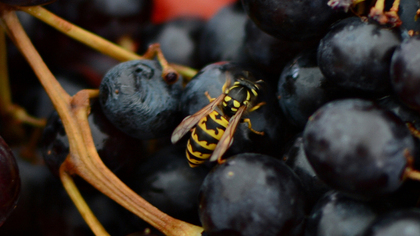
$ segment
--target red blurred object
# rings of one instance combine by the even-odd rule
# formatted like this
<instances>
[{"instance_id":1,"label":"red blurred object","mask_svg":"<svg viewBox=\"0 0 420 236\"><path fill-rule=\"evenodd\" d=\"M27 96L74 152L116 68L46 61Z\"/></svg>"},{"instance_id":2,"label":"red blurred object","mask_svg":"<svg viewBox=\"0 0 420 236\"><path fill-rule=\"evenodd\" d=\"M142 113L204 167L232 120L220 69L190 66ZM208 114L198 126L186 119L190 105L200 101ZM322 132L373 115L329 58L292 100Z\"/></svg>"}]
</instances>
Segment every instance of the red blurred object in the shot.
<instances>
[{"instance_id":1,"label":"red blurred object","mask_svg":"<svg viewBox=\"0 0 420 236\"><path fill-rule=\"evenodd\" d=\"M154 7L152 15L152 19L153 23L161 23L177 17L184 16L191 16L200 17L206 20L210 18L222 7L226 5L238 1L236 0L154 0Z\"/></svg>"}]
</instances>

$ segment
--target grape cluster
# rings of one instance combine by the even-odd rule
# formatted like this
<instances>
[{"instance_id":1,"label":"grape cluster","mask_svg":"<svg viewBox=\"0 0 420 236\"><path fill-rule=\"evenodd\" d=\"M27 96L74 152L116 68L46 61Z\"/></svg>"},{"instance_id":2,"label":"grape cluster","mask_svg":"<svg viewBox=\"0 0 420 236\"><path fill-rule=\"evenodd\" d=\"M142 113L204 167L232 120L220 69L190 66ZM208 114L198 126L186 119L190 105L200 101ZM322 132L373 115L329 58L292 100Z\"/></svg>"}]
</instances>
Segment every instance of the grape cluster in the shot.
<instances>
[{"instance_id":1,"label":"grape cluster","mask_svg":"<svg viewBox=\"0 0 420 236\"><path fill-rule=\"evenodd\" d=\"M165 12L165 6L188 1L106 0L0 0L0 21L12 40L0 40L0 53L7 51L9 84L6 76L0 76L0 235L107 235L144 235L231 236L266 236L387 235L409 236L420 235L420 66L420 0L226 0L211 13L187 3L180 12ZM50 23L70 34L76 25L93 32L84 34L79 43L20 12L18 17L33 44L59 83L51 86L60 93L54 95L42 78L46 72L38 72L23 60L37 60L24 54L8 18L9 12L45 9L75 24ZM227 148L216 160L203 158L203 163L192 169L188 164L187 154L208 155L200 150ZM114 43L101 48L102 40L98 35ZM171 139L178 129L185 129L182 136ZM24 112L37 116L22 120ZM7 113L19 106L19 113ZM68 177L76 187L69 187Z\"/></svg>"}]
</instances>

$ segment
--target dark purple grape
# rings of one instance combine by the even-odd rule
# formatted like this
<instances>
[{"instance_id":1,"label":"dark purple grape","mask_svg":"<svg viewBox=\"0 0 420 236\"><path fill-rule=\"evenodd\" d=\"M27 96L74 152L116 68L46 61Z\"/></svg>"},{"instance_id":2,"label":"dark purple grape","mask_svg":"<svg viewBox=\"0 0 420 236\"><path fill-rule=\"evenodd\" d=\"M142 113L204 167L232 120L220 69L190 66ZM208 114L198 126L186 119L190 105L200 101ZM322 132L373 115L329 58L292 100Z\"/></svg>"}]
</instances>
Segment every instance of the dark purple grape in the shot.
<instances>
[{"instance_id":1,"label":"dark purple grape","mask_svg":"<svg viewBox=\"0 0 420 236\"><path fill-rule=\"evenodd\" d=\"M22 158L19 154L20 149L14 148L13 151L15 155L19 170L21 182L21 187L19 200L15 210L13 212L0 228L0 235L13 235L17 236L20 235L43 236L41 232L38 215L38 213L40 206L40 199L42 199L44 194L44 184L51 178L51 174L47 166L38 164L33 164Z\"/></svg>"},{"instance_id":2,"label":"dark purple grape","mask_svg":"<svg viewBox=\"0 0 420 236\"><path fill-rule=\"evenodd\" d=\"M304 189L307 200L307 206L309 210L313 207L324 194L331 189L322 181L319 178L313 169L306 156L304 149L302 134L297 135L292 144L286 151L283 157L283 159L290 168L297 174L301 181Z\"/></svg>"},{"instance_id":3,"label":"dark purple grape","mask_svg":"<svg viewBox=\"0 0 420 236\"><path fill-rule=\"evenodd\" d=\"M403 27L408 30L413 30L415 34L420 32L420 23L416 18L417 11L420 7L420 1L418 0L404 0L406 1L401 1L399 4L398 13L399 17L402 22L401 27Z\"/></svg>"},{"instance_id":4,"label":"dark purple grape","mask_svg":"<svg viewBox=\"0 0 420 236\"><path fill-rule=\"evenodd\" d=\"M286 65L280 77L278 84L278 89L279 103L282 110L289 122L293 124L299 129L303 129L308 119L312 113L324 104L328 102L343 96L343 91L336 86L327 81L317 65L316 56L316 50L307 50L297 56Z\"/></svg>"},{"instance_id":5,"label":"dark purple grape","mask_svg":"<svg viewBox=\"0 0 420 236\"><path fill-rule=\"evenodd\" d=\"M408 107L403 103L395 96L388 96L377 100L377 104L383 108L384 109L389 110L399 117L403 122L411 124L415 129L420 130L420 114L415 110L411 109Z\"/></svg>"},{"instance_id":6,"label":"dark purple grape","mask_svg":"<svg viewBox=\"0 0 420 236\"><path fill-rule=\"evenodd\" d=\"M112 124L105 116L98 101L95 101L91 106L91 112L88 119L95 147L104 164L120 177L128 174L133 171L135 167L147 154L144 146L144 142L127 135L116 128ZM68 138L66 134L61 120L56 112L53 112L50 117L44 130L41 143L42 149L42 154L45 162L51 171L55 176L59 176L59 168L69 153L69 145Z\"/></svg>"},{"instance_id":7,"label":"dark purple grape","mask_svg":"<svg viewBox=\"0 0 420 236\"><path fill-rule=\"evenodd\" d=\"M182 78L173 84L168 84L162 77L162 69L159 63L154 60L132 60L134 61L123 62L110 69L104 77L101 83L100 88L99 100L105 115L116 127L132 137L145 140L169 136L182 119L179 109L179 100L181 96L182 86Z\"/></svg>"},{"instance_id":8,"label":"dark purple grape","mask_svg":"<svg viewBox=\"0 0 420 236\"><path fill-rule=\"evenodd\" d=\"M372 205L362 201L353 199L335 191L331 191L323 196L312 210L305 227L305 236L324 236L328 235L335 236L359 236L366 230L370 223L374 221L377 215L377 210Z\"/></svg>"},{"instance_id":9,"label":"dark purple grape","mask_svg":"<svg viewBox=\"0 0 420 236\"><path fill-rule=\"evenodd\" d=\"M391 62L391 77L393 88L398 97L406 104L411 107L416 109L420 109L420 68L417 66L420 62L420 57L417 55L420 55L420 36L414 36L406 40L396 49Z\"/></svg>"},{"instance_id":10,"label":"dark purple grape","mask_svg":"<svg viewBox=\"0 0 420 236\"><path fill-rule=\"evenodd\" d=\"M57 1L55 0L0 0L1 3L3 3L15 6L30 6L43 5L51 3Z\"/></svg>"},{"instance_id":11,"label":"dark purple grape","mask_svg":"<svg viewBox=\"0 0 420 236\"><path fill-rule=\"evenodd\" d=\"M306 49L316 47L319 41L309 42L301 42L281 40L274 37L266 33L257 27L257 26L252 20L248 18L245 27L245 40L246 52L255 64L263 70L267 70L273 73L281 73L284 66L300 52Z\"/></svg>"},{"instance_id":12,"label":"dark purple grape","mask_svg":"<svg viewBox=\"0 0 420 236\"><path fill-rule=\"evenodd\" d=\"M274 155L280 153L279 150L283 145L290 126L285 124L284 118L281 112L275 95L268 86L265 86L262 93L259 94L258 102L263 101L267 103L258 109L243 116L250 119L254 130L263 131L265 135L258 135L249 130L248 125L244 123L239 124L234 136L234 140L231 147L227 151L226 156L230 156L242 152L255 152ZM227 77L231 76L235 80L240 77L253 81L265 78L253 68L236 63L228 62L221 62L208 65L199 72L187 85L184 90L181 98L182 110L184 117L195 113L205 106L209 104L209 101L204 94L207 90L212 99L222 95L222 89Z\"/></svg>"},{"instance_id":13,"label":"dark purple grape","mask_svg":"<svg viewBox=\"0 0 420 236\"><path fill-rule=\"evenodd\" d=\"M316 111L310 118L304 130L304 148L309 161L321 180L333 188L359 198L370 198L394 192L400 187L403 181L403 175L407 166L407 155L414 155L414 141L409 131L403 122L391 112L383 110L369 101L358 99L346 99L328 103Z\"/></svg>"},{"instance_id":14,"label":"dark purple grape","mask_svg":"<svg viewBox=\"0 0 420 236\"><path fill-rule=\"evenodd\" d=\"M152 10L152 1L148 0L95 0L91 1L87 0L67 0L63 1L57 1L46 6L48 10L70 22L117 44L122 44L127 41L132 42L130 49L135 50L136 45L141 41L141 29L145 23L150 17ZM85 74L89 81L91 86L98 87L103 76L110 67L117 65L120 61L100 53L85 45L80 43L65 35L41 21L37 21L36 24L28 28L33 31L31 39L39 52L48 66L53 69L60 68L68 69ZM51 44L60 49L61 50L51 50Z\"/></svg>"},{"instance_id":15,"label":"dark purple grape","mask_svg":"<svg viewBox=\"0 0 420 236\"><path fill-rule=\"evenodd\" d=\"M189 165L185 155L185 147L180 147L172 145L161 149L138 166L131 176L124 182L133 190L151 204L172 217L195 224L200 224L197 212L198 210L198 195L200 187L204 179L208 172L208 168L202 166L192 169ZM142 220L128 212L130 215L132 225L141 225Z\"/></svg>"},{"instance_id":16,"label":"dark purple grape","mask_svg":"<svg viewBox=\"0 0 420 236\"><path fill-rule=\"evenodd\" d=\"M50 98L42 86L39 83L37 86L33 86L30 94L25 95L32 99L35 104L32 104L29 111L37 117L48 118L55 109L52 103ZM78 92L83 89L91 89L92 87L87 84L87 79L80 74L73 71L60 71L59 73L55 73L55 77L60 84L67 93L72 96ZM28 108L28 105L24 106Z\"/></svg>"},{"instance_id":17,"label":"dark purple grape","mask_svg":"<svg viewBox=\"0 0 420 236\"><path fill-rule=\"evenodd\" d=\"M64 1L58 1L55 3L48 6L51 11L63 18L75 24L111 41L116 42L120 37L125 36L135 37L139 32L139 30L145 22L149 20L152 12L152 1L146 0L96 0L92 1L84 0L68 0Z\"/></svg>"},{"instance_id":18,"label":"dark purple grape","mask_svg":"<svg viewBox=\"0 0 420 236\"><path fill-rule=\"evenodd\" d=\"M411 208L413 209L396 210L382 216L378 216L372 224L368 228L362 236L396 236L394 235L403 236L418 236L420 231L420 213L417 208Z\"/></svg>"},{"instance_id":19,"label":"dark purple grape","mask_svg":"<svg viewBox=\"0 0 420 236\"><path fill-rule=\"evenodd\" d=\"M66 236L93 236L93 233L68 195L63 186L60 180L50 177L45 179L36 197L36 218L37 224L41 231L41 236L55 236L59 235ZM129 225L128 218L121 216L120 211L127 210L102 193L98 191L90 185L84 184L83 186L76 184L80 192L89 207L102 225L110 235L126 235L135 231L135 228Z\"/></svg>"},{"instance_id":20,"label":"dark purple grape","mask_svg":"<svg viewBox=\"0 0 420 236\"><path fill-rule=\"evenodd\" d=\"M151 23L143 30L142 34L143 46L139 51L143 54L147 49L150 44L159 43L161 49L167 61L174 63L176 63L195 68L200 68L203 66L199 59L198 50L200 37L205 25L205 21L200 18L185 17L183 18L179 18L156 25Z\"/></svg>"},{"instance_id":21,"label":"dark purple grape","mask_svg":"<svg viewBox=\"0 0 420 236\"><path fill-rule=\"evenodd\" d=\"M230 158L224 163L215 167L206 177L200 191L200 202L199 215L205 231L209 235L230 235L253 236L258 235L275 236L300 235L302 231L305 217L305 196L299 179L293 171L283 162L268 156L257 154L243 153Z\"/></svg>"},{"instance_id":22,"label":"dark purple grape","mask_svg":"<svg viewBox=\"0 0 420 236\"><path fill-rule=\"evenodd\" d=\"M283 40L300 41L309 41L320 38L327 32L328 28L333 22L339 18L338 12L327 6L328 0L302 0L298 1L294 0L242 0L243 5L245 10L249 16L259 28L271 35Z\"/></svg>"},{"instance_id":23,"label":"dark purple grape","mask_svg":"<svg viewBox=\"0 0 420 236\"><path fill-rule=\"evenodd\" d=\"M201 35L199 46L199 54L201 62L203 65L220 61L228 61L243 62L247 60L244 48L244 41L245 31L244 27L247 19L247 17L239 1L238 2L227 6L219 10L206 24Z\"/></svg>"},{"instance_id":24,"label":"dark purple grape","mask_svg":"<svg viewBox=\"0 0 420 236\"><path fill-rule=\"evenodd\" d=\"M20 194L21 182L19 173L19 169L14 156L10 148L3 138L0 135L0 226L2 225L16 207Z\"/></svg>"},{"instance_id":25,"label":"dark purple grape","mask_svg":"<svg viewBox=\"0 0 420 236\"><path fill-rule=\"evenodd\" d=\"M377 100L377 104L383 108L392 112L402 120L409 128L411 132L415 138L416 146L417 147L420 147L420 115L417 110L412 109L407 106L402 102L395 96L388 96ZM420 149L416 148L416 151L414 155L414 169L420 169Z\"/></svg>"},{"instance_id":26,"label":"dark purple grape","mask_svg":"<svg viewBox=\"0 0 420 236\"><path fill-rule=\"evenodd\" d=\"M356 93L363 93L364 96L377 97L389 94L391 90L390 76L389 73L392 54L401 41L400 35L395 31L386 28L373 22L367 22L357 17L352 17L343 20L335 24L324 38L320 42L318 50L318 65L322 72L329 82L349 91Z\"/></svg>"}]
</instances>

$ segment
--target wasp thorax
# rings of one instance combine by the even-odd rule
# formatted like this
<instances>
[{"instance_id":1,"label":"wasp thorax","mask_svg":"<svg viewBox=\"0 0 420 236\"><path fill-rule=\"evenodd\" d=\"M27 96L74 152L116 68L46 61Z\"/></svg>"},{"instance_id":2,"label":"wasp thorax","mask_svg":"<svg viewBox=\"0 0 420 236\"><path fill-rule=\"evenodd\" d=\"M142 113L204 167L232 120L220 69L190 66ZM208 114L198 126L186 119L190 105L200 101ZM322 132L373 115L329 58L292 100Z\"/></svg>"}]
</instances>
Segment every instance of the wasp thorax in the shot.
<instances>
[{"instance_id":1,"label":"wasp thorax","mask_svg":"<svg viewBox=\"0 0 420 236\"><path fill-rule=\"evenodd\" d=\"M253 96L252 92L250 92L247 88L243 86L238 83L235 83L229 90L228 94L226 95L222 104L223 104L222 108L225 115L231 117L236 113L241 106L248 104L251 99Z\"/></svg>"}]
</instances>

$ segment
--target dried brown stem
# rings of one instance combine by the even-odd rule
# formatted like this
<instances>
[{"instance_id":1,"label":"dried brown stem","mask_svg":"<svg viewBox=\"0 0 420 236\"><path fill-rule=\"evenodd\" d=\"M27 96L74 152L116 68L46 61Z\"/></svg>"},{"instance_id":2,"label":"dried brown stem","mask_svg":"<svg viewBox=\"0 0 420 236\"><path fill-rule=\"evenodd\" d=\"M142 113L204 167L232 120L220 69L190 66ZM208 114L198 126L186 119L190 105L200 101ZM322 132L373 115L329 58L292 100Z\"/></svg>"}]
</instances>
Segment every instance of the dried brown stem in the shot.
<instances>
[{"instance_id":1,"label":"dried brown stem","mask_svg":"<svg viewBox=\"0 0 420 236\"><path fill-rule=\"evenodd\" d=\"M387 19L385 15L384 14L385 0L377 0L374 7L371 8L369 15L372 18L378 21L379 23L384 24L387 22Z\"/></svg>"},{"instance_id":2,"label":"dried brown stem","mask_svg":"<svg viewBox=\"0 0 420 236\"><path fill-rule=\"evenodd\" d=\"M81 160L73 156L66 160L66 165L71 167L72 171L83 177L86 181L90 183L103 193L147 222L159 230L167 235L200 235L203 230L201 227L195 226L173 218L163 213L140 197L122 182L104 165L95 149L87 117L90 109L89 102L89 98L88 94L81 91L75 95L72 101L73 112L80 126L86 147L88 152L89 158Z\"/></svg>"},{"instance_id":3,"label":"dried brown stem","mask_svg":"<svg viewBox=\"0 0 420 236\"><path fill-rule=\"evenodd\" d=\"M96 90L83 90L78 93L72 98L66 93L49 70L23 30L14 11L8 9L0 3L2 25L6 30L13 41L27 60L42 84L45 90L50 97L54 106L62 121L69 140L70 148L70 154L63 164L66 171L70 174L78 174L97 189L164 233L170 236L199 236L203 230L202 228L173 218L163 213L136 194L117 178L103 163L99 157L93 143L87 117L90 111L89 98L98 94Z\"/></svg>"},{"instance_id":4,"label":"dried brown stem","mask_svg":"<svg viewBox=\"0 0 420 236\"><path fill-rule=\"evenodd\" d=\"M393 5L390 10L391 11L384 12L385 2L385 0L377 0L377 1L375 5L371 10L369 16L377 21L381 24L387 24L393 27L401 26L402 22L399 17L398 12L400 1L401 0L394 0Z\"/></svg>"},{"instance_id":5,"label":"dried brown stem","mask_svg":"<svg viewBox=\"0 0 420 236\"><path fill-rule=\"evenodd\" d=\"M61 18L50 12L44 8L39 6L32 7L21 7L20 10L24 11L41 20L64 34L102 53L118 60L123 61L141 59L142 57L115 44L100 37L69 22Z\"/></svg>"},{"instance_id":6,"label":"dried brown stem","mask_svg":"<svg viewBox=\"0 0 420 236\"><path fill-rule=\"evenodd\" d=\"M7 50L6 39L4 31L0 31L0 114L1 114L5 113L4 108L9 106L12 104L11 99L10 89L9 82L8 74L7 55Z\"/></svg>"},{"instance_id":7,"label":"dried brown stem","mask_svg":"<svg viewBox=\"0 0 420 236\"><path fill-rule=\"evenodd\" d=\"M148 49L144 55L143 56L148 59L153 59L156 57L162 68L162 77L166 82L171 83L171 84L176 82L179 78L177 71L172 68L167 61L164 56L162 52L158 43L153 44L149 45Z\"/></svg>"},{"instance_id":8,"label":"dried brown stem","mask_svg":"<svg viewBox=\"0 0 420 236\"><path fill-rule=\"evenodd\" d=\"M414 169L414 158L408 150L405 150L404 155L407 161L407 164L404 172L402 177L403 179L404 180L408 178L414 180L420 181L420 173L419 171Z\"/></svg>"},{"instance_id":9,"label":"dried brown stem","mask_svg":"<svg viewBox=\"0 0 420 236\"><path fill-rule=\"evenodd\" d=\"M410 169L406 169L404 174L405 178L408 178L414 180L420 181L420 172L416 170L409 168Z\"/></svg>"},{"instance_id":10,"label":"dried brown stem","mask_svg":"<svg viewBox=\"0 0 420 236\"><path fill-rule=\"evenodd\" d=\"M65 165L62 165L59 172L61 181L66 191L70 197L85 221L89 226L92 231L95 235L108 236L110 235L98 220L88 205L83 198L73 180L71 176L67 173L65 169Z\"/></svg>"},{"instance_id":11,"label":"dried brown stem","mask_svg":"<svg viewBox=\"0 0 420 236\"><path fill-rule=\"evenodd\" d=\"M44 119L39 119L29 115L26 110L12 103L10 88L8 72L7 55L7 48L5 34L2 29L0 32L0 116L10 116L20 122L32 125L36 127L42 127L46 124Z\"/></svg>"},{"instance_id":12,"label":"dried brown stem","mask_svg":"<svg viewBox=\"0 0 420 236\"><path fill-rule=\"evenodd\" d=\"M102 38L67 21L59 17L45 9L39 6L33 7L23 7L19 8L19 9L28 13L44 22L63 33L72 38L102 53L116 59L120 61L137 60L137 59L150 58L147 56L140 56L128 50ZM197 71L191 68L187 70L185 66L173 64L171 64L183 69L179 71L184 77L191 78L191 74L195 75ZM168 69L171 66L167 65ZM184 75L184 71L186 72Z\"/></svg>"}]
</instances>

